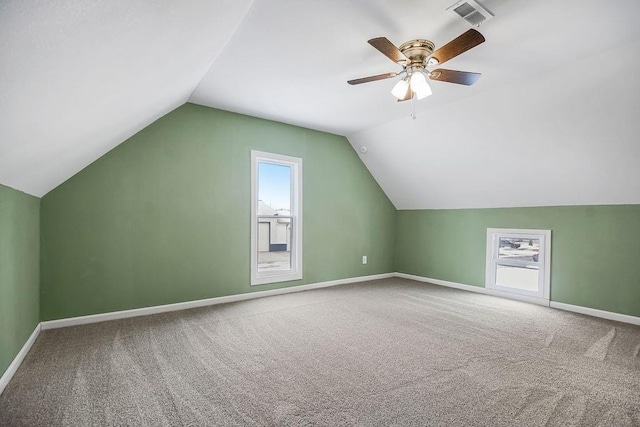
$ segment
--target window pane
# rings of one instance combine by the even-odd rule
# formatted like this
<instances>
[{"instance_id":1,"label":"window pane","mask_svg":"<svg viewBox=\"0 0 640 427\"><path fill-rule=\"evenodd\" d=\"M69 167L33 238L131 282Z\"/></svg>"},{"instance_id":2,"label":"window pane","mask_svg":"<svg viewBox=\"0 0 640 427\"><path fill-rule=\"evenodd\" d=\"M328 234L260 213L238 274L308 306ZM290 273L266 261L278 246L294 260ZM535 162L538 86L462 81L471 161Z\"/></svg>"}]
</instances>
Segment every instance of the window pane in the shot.
<instances>
[{"instance_id":1,"label":"window pane","mask_svg":"<svg viewBox=\"0 0 640 427\"><path fill-rule=\"evenodd\" d=\"M258 211L258 215L272 215L277 214L286 215L290 215L291 203L291 166L262 162L258 164L258 196L259 202Z\"/></svg>"},{"instance_id":2,"label":"window pane","mask_svg":"<svg viewBox=\"0 0 640 427\"><path fill-rule=\"evenodd\" d=\"M540 239L501 237L499 239L499 251L498 258L507 258L514 261L520 261L528 263L533 262L538 262L538 256L540 245Z\"/></svg>"},{"instance_id":3,"label":"window pane","mask_svg":"<svg viewBox=\"0 0 640 427\"><path fill-rule=\"evenodd\" d=\"M286 271L292 269L291 256L291 242L293 218L258 218L258 272Z\"/></svg>"},{"instance_id":4,"label":"window pane","mask_svg":"<svg viewBox=\"0 0 640 427\"><path fill-rule=\"evenodd\" d=\"M497 265L495 283L497 285L535 292L538 291L538 284L539 272L538 268L531 268L502 265Z\"/></svg>"},{"instance_id":5,"label":"window pane","mask_svg":"<svg viewBox=\"0 0 640 427\"><path fill-rule=\"evenodd\" d=\"M251 230L251 286L277 282L302 279L302 159L279 154L275 154L251 150L251 163L252 167L251 194L252 217Z\"/></svg>"}]
</instances>

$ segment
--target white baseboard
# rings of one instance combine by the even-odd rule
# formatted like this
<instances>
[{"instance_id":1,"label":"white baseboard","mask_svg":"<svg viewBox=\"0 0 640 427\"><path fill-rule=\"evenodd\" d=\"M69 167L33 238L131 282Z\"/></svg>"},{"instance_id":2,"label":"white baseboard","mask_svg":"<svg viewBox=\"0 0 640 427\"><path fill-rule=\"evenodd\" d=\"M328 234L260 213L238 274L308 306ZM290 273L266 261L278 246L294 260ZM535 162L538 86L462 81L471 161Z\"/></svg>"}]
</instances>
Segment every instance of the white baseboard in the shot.
<instances>
[{"instance_id":1,"label":"white baseboard","mask_svg":"<svg viewBox=\"0 0 640 427\"><path fill-rule=\"evenodd\" d=\"M509 299L515 300L528 303L533 304L549 307L550 305L550 300L542 298L516 294L493 289L486 289L486 294L489 295Z\"/></svg>"},{"instance_id":2,"label":"white baseboard","mask_svg":"<svg viewBox=\"0 0 640 427\"><path fill-rule=\"evenodd\" d=\"M483 287L474 286L453 282L446 281L438 279L434 279L421 276L414 275L403 273L395 273L396 278L397 277L423 282L434 284L442 286L449 287L482 294L487 294L487 289Z\"/></svg>"},{"instance_id":3,"label":"white baseboard","mask_svg":"<svg viewBox=\"0 0 640 427\"><path fill-rule=\"evenodd\" d=\"M585 307L552 301L549 307L578 313L620 322L632 324L640 326L640 317L622 314Z\"/></svg>"},{"instance_id":4,"label":"white baseboard","mask_svg":"<svg viewBox=\"0 0 640 427\"><path fill-rule=\"evenodd\" d=\"M403 273L396 273L396 277L419 281L452 288L499 297L545 306L549 306L549 301L544 299L522 295L513 294L483 287L474 286L453 282L419 276Z\"/></svg>"},{"instance_id":5,"label":"white baseboard","mask_svg":"<svg viewBox=\"0 0 640 427\"><path fill-rule=\"evenodd\" d=\"M631 316L612 312L546 300L538 298L511 294L486 288L451 282L403 273L395 273L395 277L397 277L429 283L483 294L512 299L520 301L578 313L620 322L629 324L640 325L640 317Z\"/></svg>"},{"instance_id":6,"label":"white baseboard","mask_svg":"<svg viewBox=\"0 0 640 427\"><path fill-rule=\"evenodd\" d=\"M297 286L268 290L178 303L134 309L41 322L39 326L44 330L92 323L154 314L240 301L303 291L352 283L396 277L419 281L483 294L501 297L566 310L617 321L640 325L640 318L632 316L561 303L553 302L539 298L510 294L486 288L403 273L396 272L342 279Z\"/></svg>"},{"instance_id":7,"label":"white baseboard","mask_svg":"<svg viewBox=\"0 0 640 427\"><path fill-rule=\"evenodd\" d=\"M34 330L26 342L18 353L13 360L4 373L0 378L0 396L16 372L37 338L41 330L40 322Z\"/></svg>"},{"instance_id":8,"label":"white baseboard","mask_svg":"<svg viewBox=\"0 0 640 427\"><path fill-rule=\"evenodd\" d=\"M41 322L42 329L45 330L127 318L188 309L219 304L235 302L308 290L381 279L395 277L394 273L381 274L342 279L263 291L259 291L227 296L219 297L141 308L83 316Z\"/></svg>"}]
</instances>

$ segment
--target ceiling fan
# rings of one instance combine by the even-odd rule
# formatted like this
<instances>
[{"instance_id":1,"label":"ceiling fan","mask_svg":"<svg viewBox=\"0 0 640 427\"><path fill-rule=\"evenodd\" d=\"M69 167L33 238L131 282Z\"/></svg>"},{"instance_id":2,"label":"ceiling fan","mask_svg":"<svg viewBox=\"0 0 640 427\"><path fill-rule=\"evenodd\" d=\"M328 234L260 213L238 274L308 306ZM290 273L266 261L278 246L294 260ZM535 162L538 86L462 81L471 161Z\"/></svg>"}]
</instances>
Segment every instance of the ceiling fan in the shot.
<instances>
[{"instance_id":1,"label":"ceiling fan","mask_svg":"<svg viewBox=\"0 0 640 427\"><path fill-rule=\"evenodd\" d=\"M432 94L426 80L425 75L432 80L460 84L469 86L475 83L482 74L476 73L437 68L432 71L428 71L428 67L441 64L459 55L484 42L485 38L477 30L471 29L436 50L433 42L423 39L412 40L403 44L398 48L385 37L379 37L371 39L367 42L390 59L403 67L401 71L381 74L347 81L350 85L354 85L391 78L401 75L405 75L394 87L391 92L399 101L405 101L414 98L421 99Z\"/></svg>"}]
</instances>

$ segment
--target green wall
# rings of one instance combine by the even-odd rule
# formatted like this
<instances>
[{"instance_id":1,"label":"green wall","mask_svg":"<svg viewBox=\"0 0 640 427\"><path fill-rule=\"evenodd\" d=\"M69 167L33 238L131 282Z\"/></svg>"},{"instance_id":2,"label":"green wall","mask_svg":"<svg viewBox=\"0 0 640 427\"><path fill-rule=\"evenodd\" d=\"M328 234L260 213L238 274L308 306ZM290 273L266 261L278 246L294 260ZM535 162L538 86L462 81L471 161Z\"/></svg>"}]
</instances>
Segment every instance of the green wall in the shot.
<instances>
[{"instance_id":1,"label":"green wall","mask_svg":"<svg viewBox=\"0 0 640 427\"><path fill-rule=\"evenodd\" d=\"M40 226L39 222L40 206L40 199L7 187L0 185L0 376L3 374L34 330L39 322L39 240Z\"/></svg>"},{"instance_id":2,"label":"green wall","mask_svg":"<svg viewBox=\"0 0 640 427\"><path fill-rule=\"evenodd\" d=\"M344 137L198 106L187 103L130 138L41 199L0 185L0 373L4 372L40 321L171 303L396 271L476 286L484 286L486 227L552 229L551 300L640 317L640 205L396 211ZM303 158L304 216L304 280L251 287L249 283L250 149L279 153ZM361 265L361 255L368 255L369 264Z\"/></svg>"},{"instance_id":3,"label":"green wall","mask_svg":"<svg viewBox=\"0 0 640 427\"><path fill-rule=\"evenodd\" d=\"M189 104L186 104L152 124L43 197L41 211L42 243L41 320L47 320L221 296L393 271L395 209L343 137ZM251 148L303 158L303 243L304 247L303 280L250 287L250 152ZM362 255L369 255L369 264L362 265Z\"/></svg>"},{"instance_id":4,"label":"green wall","mask_svg":"<svg viewBox=\"0 0 640 427\"><path fill-rule=\"evenodd\" d=\"M397 211L396 267L399 272L476 286L484 286L486 255L486 228L523 228L552 230L551 300L576 305L636 316L640 316L640 205L620 205L616 206L582 206L482 209Z\"/></svg>"}]
</instances>

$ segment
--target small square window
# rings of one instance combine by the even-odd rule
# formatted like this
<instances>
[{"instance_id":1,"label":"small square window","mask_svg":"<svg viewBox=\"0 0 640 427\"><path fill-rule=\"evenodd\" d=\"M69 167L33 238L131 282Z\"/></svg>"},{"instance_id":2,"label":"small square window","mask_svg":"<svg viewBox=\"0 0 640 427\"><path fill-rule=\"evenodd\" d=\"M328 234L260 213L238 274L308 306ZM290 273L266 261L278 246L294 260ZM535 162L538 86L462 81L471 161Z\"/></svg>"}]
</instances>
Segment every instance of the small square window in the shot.
<instances>
[{"instance_id":1,"label":"small square window","mask_svg":"<svg viewBox=\"0 0 640 427\"><path fill-rule=\"evenodd\" d=\"M487 229L487 253L486 276L485 284L487 288L503 292L524 295L549 301L550 263L550 254L551 234L550 230L502 229Z\"/></svg>"}]
</instances>

